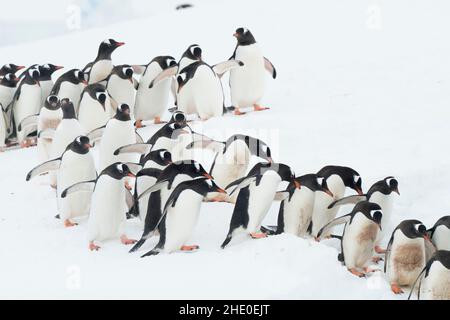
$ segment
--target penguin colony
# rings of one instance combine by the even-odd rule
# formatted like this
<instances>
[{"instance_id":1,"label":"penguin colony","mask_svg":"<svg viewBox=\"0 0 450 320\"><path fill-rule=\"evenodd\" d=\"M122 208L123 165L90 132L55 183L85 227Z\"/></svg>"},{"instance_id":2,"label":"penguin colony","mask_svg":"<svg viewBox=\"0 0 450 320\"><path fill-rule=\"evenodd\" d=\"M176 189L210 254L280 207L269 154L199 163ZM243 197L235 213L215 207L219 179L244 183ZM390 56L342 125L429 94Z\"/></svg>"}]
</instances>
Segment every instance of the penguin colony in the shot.
<instances>
[{"instance_id":1,"label":"penguin colony","mask_svg":"<svg viewBox=\"0 0 450 320\"><path fill-rule=\"evenodd\" d=\"M264 56L252 33L247 28L238 28L234 34L238 44L229 60L211 66L202 59L202 49L196 44L189 46L178 62L172 56L157 56L146 65L113 65L111 54L124 43L109 39L100 44L96 58L81 69L72 69L65 72L53 82L52 74L63 67L51 64L33 65L28 68L8 63L0 69L0 103L2 110L0 121L0 147L36 145L41 163L27 174L26 181L48 172L51 187L55 188L59 218L66 228L75 226L74 217L88 216L88 246L90 250L100 250L99 241L118 238L125 245L133 245L130 252L139 251L149 237L159 236L159 243L141 257L177 251L194 251L200 247L188 244L197 222L203 201L225 201L234 205L229 228L221 247L227 247L236 235L245 234L254 239L285 233L319 241L325 238L338 238L342 244L338 259L355 276L364 277L375 271L370 265L384 260L384 271L394 293L399 294L408 287L422 299L450 299L450 216L441 217L430 230L417 220L404 220L394 229L386 249L381 247L380 242L391 215L395 192L399 195L398 182L392 175L376 182L364 193L360 173L349 167L329 165L314 173L297 176L288 165L274 161L269 145L249 135L236 134L223 141L217 141L191 130L187 116L194 115L202 121L229 113L242 116L248 108L258 111L268 109L260 105L265 89L265 72L276 78L276 71L272 63ZM192 149L210 149L216 155L209 171L189 155ZM141 219L143 229L140 240L129 239L126 234L126 221L133 218ZM273 201L280 201L277 226L261 225ZM148 141L144 141L135 130L150 122L163 125ZM232 105L225 108L221 77L230 71L229 81ZM169 120L165 123L161 118L168 108L170 94L174 97L175 107ZM336 217L340 206L351 205L350 213ZM251 156L261 159L253 168L248 168ZM93 145L99 154L98 167L94 164ZM343 225L341 234L332 233L337 225ZM287 187L279 192L279 184L287 181ZM357 194L345 197L346 190L353 190ZM15 74L24 68L19 77Z\"/></svg>"}]
</instances>

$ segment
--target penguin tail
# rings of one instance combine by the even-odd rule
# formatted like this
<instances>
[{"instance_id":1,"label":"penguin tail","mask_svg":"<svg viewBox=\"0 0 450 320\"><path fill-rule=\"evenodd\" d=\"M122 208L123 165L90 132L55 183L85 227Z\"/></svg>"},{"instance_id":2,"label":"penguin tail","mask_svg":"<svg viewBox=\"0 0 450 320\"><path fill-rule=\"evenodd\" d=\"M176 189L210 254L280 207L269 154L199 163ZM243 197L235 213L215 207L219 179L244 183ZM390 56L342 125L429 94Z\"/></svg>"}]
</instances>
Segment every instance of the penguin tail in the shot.
<instances>
[{"instance_id":1,"label":"penguin tail","mask_svg":"<svg viewBox=\"0 0 450 320\"><path fill-rule=\"evenodd\" d=\"M260 231L268 235L275 235L280 234L277 231L277 226L261 226Z\"/></svg>"}]
</instances>

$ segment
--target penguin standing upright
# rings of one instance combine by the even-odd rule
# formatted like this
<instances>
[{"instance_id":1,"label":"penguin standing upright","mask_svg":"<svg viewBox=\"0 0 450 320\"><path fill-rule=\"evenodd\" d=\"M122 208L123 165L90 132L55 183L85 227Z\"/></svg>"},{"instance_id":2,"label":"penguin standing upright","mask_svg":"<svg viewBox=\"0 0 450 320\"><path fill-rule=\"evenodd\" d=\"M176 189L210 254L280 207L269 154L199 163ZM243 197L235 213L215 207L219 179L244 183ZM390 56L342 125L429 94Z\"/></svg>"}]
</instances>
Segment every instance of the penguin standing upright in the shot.
<instances>
[{"instance_id":1,"label":"penguin standing upright","mask_svg":"<svg viewBox=\"0 0 450 320\"><path fill-rule=\"evenodd\" d=\"M293 182L289 183L286 190L289 194L287 198L281 201L278 216L276 234L287 233L302 237L306 237L308 227L311 222L313 212L315 197L317 192L322 192L326 193L332 197L333 195L327 186L325 179L317 177L317 174L307 174L294 178L303 188L298 189Z\"/></svg>"},{"instance_id":2,"label":"penguin standing upright","mask_svg":"<svg viewBox=\"0 0 450 320\"><path fill-rule=\"evenodd\" d=\"M42 162L49 160L51 149L51 145L53 138L52 134L48 134L46 133L54 132L58 126L63 116L63 113L60 107L60 102L57 96L53 95L49 95L46 100L44 106L41 110L38 117L38 126L37 124L38 134L37 147L39 159ZM46 132L42 135L41 132Z\"/></svg>"},{"instance_id":3,"label":"penguin standing upright","mask_svg":"<svg viewBox=\"0 0 450 320\"><path fill-rule=\"evenodd\" d=\"M139 162L141 166L145 169L146 168L153 168L161 170L165 169L172 161L171 153L166 149L158 149L150 151L147 155L142 155Z\"/></svg>"},{"instance_id":4,"label":"penguin standing upright","mask_svg":"<svg viewBox=\"0 0 450 320\"><path fill-rule=\"evenodd\" d=\"M40 106L43 107L45 103L48 96L49 96L54 85L52 78L52 74L56 71L64 67L52 64L45 64L39 66L39 70L40 74L39 80L41 88L41 102Z\"/></svg>"},{"instance_id":5,"label":"penguin standing upright","mask_svg":"<svg viewBox=\"0 0 450 320\"><path fill-rule=\"evenodd\" d=\"M408 299L410 299L415 287L418 286L417 298L423 300L450 300L450 251L444 250L437 250L434 254L428 261L425 267L419 275L412 288Z\"/></svg>"},{"instance_id":6,"label":"penguin standing upright","mask_svg":"<svg viewBox=\"0 0 450 320\"><path fill-rule=\"evenodd\" d=\"M99 176L95 179L78 183L69 187L62 192L61 197L64 198L76 192L93 192L88 223L88 237L90 250L98 250L100 247L94 242L116 238L120 238L121 242L126 245L134 243L136 240L129 239L125 233L126 211L125 193L126 191L122 180L126 177L134 177L134 175L126 164L118 163L113 163L102 171Z\"/></svg>"},{"instance_id":7,"label":"penguin standing upright","mask_svg":"<svg viewBox=\"0 0 450 320\"><path fill-rule=\"evenodd\" d=\"M136 90L135 88L133 74L134 72L132 66L128 65L118 65L113 68L107 80L106 90L113 101L118 105L125 104L129 106L131 111L131 117L134 118L134 111Z\"/></svg>"},{"instance_id":8,"label":"penguin standing upright","mask_svg":"<svg viewBox=\"0 0 450 320\"><path fill-rule=\"evenodd\" d=\"M54 170L58 170L57 178L58 182L57 191L57 200L59 215L64 223L65 227L70 227L77 224L71 221L71 218L88 214L89 212L91 197L91 192L86 192L74 193L62 198L62 192L67 188L79 182L96 179L97 174L95 168L94 160L90 151L91 146L89 139L85 136L78 136L68 145L66 149L60 157L47 161L30 171L26 179L27 181L40 174Z\"/></svg>"},{"instance_id":9,"label":"penguin standing upright","mask_svg":"<svg viewBox=\"0 0 450 320\"><path fill-rule=\"evenodd\" d=\"M225 191L215 184L212 180L201 178L180 183L173 191L169 197L164 207L163 215L158 225L158 229L160 234L160 238L158 243L155 248L142 256L143 257L151 255L155 255L163 251L169 253L179 250L184 251L190 251L198 249L199 245L186 245L193 232L197 222L202 201L208 192L225 193Z\"/></svg>"},{"instance_id":10,"label":"penguin standing upright","mask_svg":"<svg viewBox=\"0 0 450 320\"><path fill-rule=\"evenodd\" d=\"M411 286L417 278L425 266L426 262L425 249L425 241L429 241L426 228L419 220L404 220L394 230L390 239L386 252L384 271L387 275L391 286L391 290L396 294L404 293L400 286Z\"/></svg>"},{"instance_id":11,"label":"penguin standing upright","mask_svg":"<svg viewBox=\"0 0 450 320\"><path fill-rule=\"evenodd\" d=\"M277 193L277 187L283 181L292 182L297 189L301 187L290 167L284 164L278 163L261 163L256 164L250 171L247 176L234 182L225 188L227 190L235 187L230 193L239 192L231 219L228 233L224 241L221 246L223 248L231 241L233 236L238 232L244 232L250 234L252 238L261 238L267 235L261 232L261 224L269 209Z\"/></svg>"},{"instance_id":12,"label":"penguin standing upright","mask_svg":"<svg viewBox=\"0 0 450 320\"><path fill-rule=\"evenodd\" d=\"M25 68L25 66L21 66L10 63L3 65L0 69L0 77L2 77L9 73L15 74L18 71Z\"/></svg>"},{"instance_id":13,"label":"penguin standing upright","mask_svg":"<svg viewBox=\"0 0 450 320\"><path fill-rule=\"evenodd\" d=\"M13 101L13 117L18 141L23 148L29 146L33 143L32 139L26 139L36 129L32 127L26 127L22 130L19 129L21 122L27 117L38 114L41 106L41 90L39 82L40 74L38 69L31 68L25 73L21 82L20 83L18 88L15 93Z\"/></svg>"},{"instance_id":14,"label":"penguin standing upright","mask_svg":"<svg viewBox=\"0 0 450 320\"><path fill-rule=\"evenodd\" d=\"M162 122L161 118L168 106L171 79L167 78L154 85L151 83L160 73L172 68L177 69L177 64L174 58L170 56L157 56L147 65L145 70L140 79L139 86L136 93L136 101L134 111L137 127L142 127L142 121L149 120L153 120L157 124Z\"/></svg>"},{"instance_id":15,"label":"penguin standing upright","mask_svg":"<svg viewBox=\"0 0 450 320\"><path fill-rule=\"evenodd\" d=\"M329 222L334 219L339 208L335 207L328 209L328 206L337 199L341 199L344 195L347 187L356 191L359 195L363 194L361 187L362 183L362 180L359 174L352 168L340 166L325 166L316 174L320 177L324 178L330 191L333 195L333 197L325 193L317 193L314 202L314 208L311 223L308 229L312 236L316 237L319 230Z\"/></svg>"},{"instance_id":16,"label":"penguin standing upright","mask_svg":"<svg viewBox=\"0 0 450 320\"><path fill-rule=\"evenodd\" d=\"M115 49L125 44L124 42L118 42L112 39L107 39L102 42L99 46L98 53L96 59L90 64L90 68L88 74L88 83L93 84L105 80L111 72L113 68L113 65L111 59L111 55Z\"/></svg>"},{"instance_id":17,"label":"penguin standing upright","mask_svg":"<svg viewBox=\"0 0 450 320\"><path fill-rule=\"evenodd\" d=\"M393 198L393 194L394 192L400 195L398 188L398 182L393 176L389 176L381 180L378 181L372 185L366 194L360 195L353 195L337 200L328 206L328 210L334 207L351 203L355 204L361 201L369 201L377 204L382 208L383 214L383 219L380 232L378 234L378 239L374 250L378 253L383 253L386 251L381 248L379 244L383 237L385 231L390 224L390 218L392 214Z\"/></svg>"},{"instance_id":18,"label":"penguin standing upright","mask_svg":"<svg viewBox=\"0 0 450 320\"><path fill-rule=\"evenodd\" d=\"M50 154L50 158L53 159L59 158L66 149L67 145L70 143L78 136L84 135L86 133L78 121L76 117L74 107L72 103L67 98L63 98L65 99L60 100L60 107L62 111L63 116L54 133L50 129L48 132L44 131L40 131L40 136L43 137L47 136L52 137L52 141ZM57 185L57 179L56 172L52 171L50 173L50 185L55 188Z\"/></svg>"},{"instance_id":19,"label":"penguin standing upright","mask_svg":"<svg viewBox=\"0 0 450 320\"><path fill-rule=\"evenodd\" d=\"M377 238L381 225L382 216L381 207L377 204L366 201L362 201L357 203L349 214L337 218L330 222L321 229L318 234L319 239L323 232L325 234L329 233L333 227L341 224L345 224L344 230L341 239L341 247L342 251L338 258L339 261L343 262L350 272L355 275L361 277L365 276L365 273L376 271L367 267L373 257L375 242Z\"/></svg>"},{"instance_id":20,"label":"penguin standing upright","mask_svg":"<svg viewBox=\"0 0 450 320\"><path fill-rule=\"evenodd\" d=\"M445 250L450 251L450 216L444 216L440 218L428 232L433 243L437 250Z\"/></svg>"},{"instance_id":21,"label":"penguin standing upright","mask_svg":"<svg viewBox=\"0 0 450 320\"><path fill-rule=\"evenodd\" d=\"M224 142L214 140L205 136L200 136L201 139L196 139L186 147L187 150L196 148L209 149L215 153L214 160L209 173L214 177L214 181L222 188L224 188L234 181L245 176L252 155L259 157L269 162L272 162L271 151L267 144L258 139L247 135L239 134L234 134ZM238 194L236 191L233 196L222 193L218 194L208 193L207 200L224 201L235 203Z\"/></svg>"},{"instance_id":22,"label":"penguin standing upright","mask_svg":"<svg viewBox=\"0 0 450 320\"><path fill-rule=\"evenodd\" d=\"M241 27L237 29L234 34L237 40L237 44L234 53L230 59L235 59L243 62L243 67L231 70L229 80L231 97L231 101L235 109L235 114L243 114L239 108L253 107L255 111L259 111L268 109L259 105L265 91L265 69L269 72L275 80L276 76L276 71L273 65L268 59L263 56L260 48L250 30Z\"/></svg>"},{"instance_id":23,"label":"penguin standing upright","mask_svg":"<svg viewBox=\"0 0 450 320\"><path fill-rule=\"evenodd\" d=\"M104 85L98 84L91 84L86 86L81 96L78 118L80 123L87 132L89 132L100 127L104 126L113 115L113 111L110 99Z\"/></svg>"},{"instance_id":24,"label":"penguin standing upright","mask_svg":"<svg viewBox=\"0 0 450 320\"><path fill-rule=\"evenodd\" d=\"M78 69L71 69L60 76L55 82L51 92L52 95L56 95L61 100L67 98L73 103L75 110L76 114L78 114L79 102L80 102L81 94L87 83L84 77L84 73Z\"/></svg>"},{"instance_id":25,"label":"penguin standing upright","mask_svg":"<svg viewBox=\"0 0 450 320\"><path fill-rule=\"evenodd\" d=\"M5 140L9 137L13 130L12 123L12 110L11 103L13 100L19 78L13 73L8 73L0 79L0 107L1 105L0 124L1 127L0 132L0 147L5 144Z\"/></svg>"}]
</instances>

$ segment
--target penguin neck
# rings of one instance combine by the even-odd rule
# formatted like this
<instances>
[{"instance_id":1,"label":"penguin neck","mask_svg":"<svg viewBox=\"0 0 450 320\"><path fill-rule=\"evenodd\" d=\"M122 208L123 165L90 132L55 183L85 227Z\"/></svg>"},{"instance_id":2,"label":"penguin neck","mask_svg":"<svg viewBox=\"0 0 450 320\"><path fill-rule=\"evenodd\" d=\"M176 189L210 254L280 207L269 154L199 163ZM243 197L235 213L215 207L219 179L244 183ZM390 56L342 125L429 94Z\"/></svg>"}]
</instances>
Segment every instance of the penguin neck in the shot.
<instances>
[{"instance_id":1,"label":"penguin neck","mask_svg":"<svg viewBox=\"0 0 450 320\"><path fill-rule=\"evenodd\" d=\"M62 109L63 113L63 119L76 119L76 117L75 112L73 107L67 107Z\"/></svg>"},{"instance_id":2,"label":"penguin neck","mask_svg":"<svg viewBox=\"0 0 450 320\"><path fill-rule=\"evenodd\" d=\"M0 85L6 87L11 88L15 88L17 84L17 83L13 81L8 81L6 78L2 78L0 82Z\"/></svg>"},{"instance_id":3,"label":"penguin neck","mask_svg":"<svg viewBox=\"0 0 450 320\"><path fill-rule=\"evenodd\" d=\"M130 121L131 119L130 114L120 113L118 111L114 117L116 120L121 121Z\"/></svg>"}]
</instances>

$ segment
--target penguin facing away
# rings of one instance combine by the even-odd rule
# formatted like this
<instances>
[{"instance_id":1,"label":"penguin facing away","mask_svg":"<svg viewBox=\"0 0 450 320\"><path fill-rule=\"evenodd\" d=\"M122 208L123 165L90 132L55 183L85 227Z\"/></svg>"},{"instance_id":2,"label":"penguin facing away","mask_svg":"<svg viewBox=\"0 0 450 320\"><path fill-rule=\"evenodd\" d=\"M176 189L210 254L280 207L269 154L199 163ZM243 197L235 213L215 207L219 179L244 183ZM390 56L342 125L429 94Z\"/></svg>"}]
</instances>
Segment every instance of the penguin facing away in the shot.
<instances>
[{"instance_id":1,"label":"penguin facing away","mask_svg":"<svg viewBox=\"0 0 450 320\"><path fill-rule=\"evenodd\" d=\"M41 110L38 117L37 126L38 133L37 146L38 155L41 162L46 161L50 159L51 145L54 136L42 134L40 133L46 131L48 132L52 131L54 132L58 126L63 116L62 111L60 107L60 102L57 96L53 95L49 95L46 100L44 106Z\"/></svg>"},{"instance_id":2,"label":"penguin facing away","mask_svg":"<svg viewBox=\"0 0 450 320\"><path fill-rule=\"evenodd\" d=\"M79 104L81 96L83 90L87 84L87 82L84 77L84 73L78 69L71 69L60 76L55 82L52 89L50 94L55 95L61 100L67 98L73 103L75 110L76 114L78 114Z\"/></svg>"},{"instance_id":3,"label":"penguin facing away","mask_svg":"<svg viewBox=\"0 0 450 320\"><path fill-rule=\"evenodd\" d=\"M409 300L416 286L418 286L417 299L424 300L450 300L450 251L446 250L437 250L428 261L425 267L419 275L411 289L408 299Z\"/></svg>"},{"instance_id":4,"label":"penguin facing away","mask_svg":"<svg viewBox=\"0 0 450 320\"><path fill-rule=\"evenodd\" d=\"M39 65L39 70L40 74L39 81L41 89L41 100L40 107L44 106L45 103L47 98L51 93L51 91L54 85L52 78L53 73L58 70L63 68L63 66L60 66L48 63L48 64Z\"/></svg>"},{"instance_id":5,"label":"penguin facing away","mask_svg":"<svg viewBox=\"0 0 450 320\"><path fill-rule=\"evenodd\" d=\"M136 93L133 75L134 73L132 66L128 65L119 65L114 67L108 77L107 82L106 89L110 97L117 105L126 104L130 107L131 113L131 117L134 117L135 97Z\"/></svg>"},{"instance_id":6,"label":"penguin facing away","mask_svg":"<svg viewBox=\"0 0 450 320\"><path fill-rule=\"evenodd\" d=\"M240 115L244 113L240 111L240 108L253 107L255 111L259 111L268 109L260 105L260 101L264 95L265 89L265 71L268 71L275 80L277 74L273 65L268 59L264 57L259 46L250 30L241 27L237 29L233 35L237 40L237 44L233 54L230 59L235 59L243 62L243 67L231 70L229 81L232 105L235 107L235 114Z\"/></svg>"},{"instance_id":7,"label":"penguin facing away","mask_svg":"<svg viewBox=\"0 0 450 320\"><path fill-rule=\"evenodd\" d=\"M429 235L433 243L437 250L445 250L450 251L450 216L443 216L438 220L430 230L428 230Z\"/></svg>"},{"instance_id":8,"label":"penguin facing away","mask_svg":"<svg viewBox=\"0 0 450 320\"><path fill-rule=\"evenodd\" d=\"M111 54L119 47L124 45L126 43L116 41L113 39L107 39L102 42L99 46L98 53L96 58L89 67L88 76L88 83L93 84L105 80L111 72L113 68L113 65L111 59Z\"/></svg>"},{"instance_id":9,"label":"penguin facing away","mask_svg":"<svg viewBox=\"0 0 450 320\"><path fill-rule=\"evenodd\" d=\"M28 174L26 180L28 181L32 178L39 175L53 170L58 172L57 175L58 184L57 189L57 203L60 218L63 220L65 227L71 227L77 225L70 220L72 218L85 215L89 213L92 192L83 192L70 194L63 198L62 193L65 189L75 184L83 181L96 179L97 175L93 157L90 151L91 146L89 139L85 136L78 136L67 147L63 154L59 157L45 162L31 170Z\"/></svg>"},{"instance_id":10,"label":"penguin facing away","mask_svg":"<svg viewBox=\"0 0 450 320\"><path fill-rule=\"evenodd\" d=\"M158 224L158 228L160 235L159 241L155 248L142 256L143 257L157 254L163 251L169 253L179 250L184 251L190 251L198 249L199 245L186 245L193 232L197 222L202 201L208 192L214 192L225 193L225 191L215 184L212 180L203 178L193 180L185 181L179 184L170 195L164 207L164 210L160 221Z\"/></svg>"},{"instance_id":11,"label":"penguin facing away","mask_svg":"<svg viewBox=\"0 0 450 320\"><path fill-rule=\"evenodd\" d=\"M322 233L327 234L333 227L341 224L345 224L344 230L341 240L341 247L342 251L338 258L348 269L351 273L359 277L363 277L368 273L376 271L368 267L374 252L374 248L378 233L381 228L381 224L382 216L381 207L377 204L366 201L362 201L357 203L349 214L336 218L321 229L318 234L319 239Z\"/></svg>"}]
</instances>

